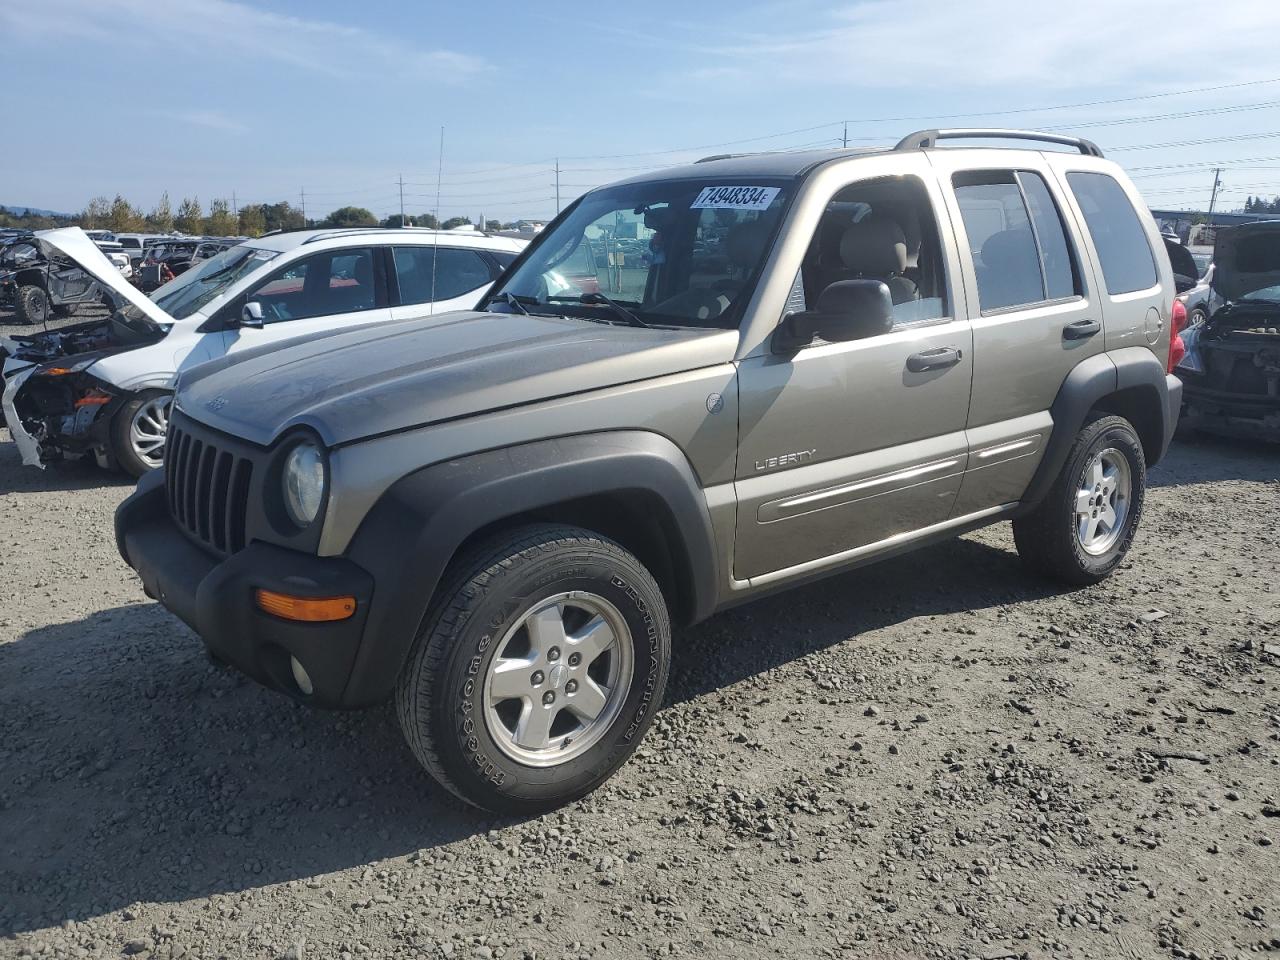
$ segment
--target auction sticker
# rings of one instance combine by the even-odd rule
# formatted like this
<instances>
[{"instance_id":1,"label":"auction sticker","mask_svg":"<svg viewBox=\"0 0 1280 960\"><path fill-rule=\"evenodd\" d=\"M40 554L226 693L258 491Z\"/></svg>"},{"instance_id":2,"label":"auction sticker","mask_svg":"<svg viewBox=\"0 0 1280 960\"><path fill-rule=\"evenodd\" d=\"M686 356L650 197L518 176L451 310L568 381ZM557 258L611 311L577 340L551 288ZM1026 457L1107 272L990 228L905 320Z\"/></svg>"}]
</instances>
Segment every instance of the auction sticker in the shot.
<instances>
[{"instance_id":1,"label":"auction sticker","mask_svg":"<svg viewBox=\"0 0 1280 960\"><path fill-rule=\"evenodd\" d=\"M780 187L742 186L711 186L703 189L691 205L690 209L715 209L766 210L780 191Z\"/></svg>"}]
</instances>

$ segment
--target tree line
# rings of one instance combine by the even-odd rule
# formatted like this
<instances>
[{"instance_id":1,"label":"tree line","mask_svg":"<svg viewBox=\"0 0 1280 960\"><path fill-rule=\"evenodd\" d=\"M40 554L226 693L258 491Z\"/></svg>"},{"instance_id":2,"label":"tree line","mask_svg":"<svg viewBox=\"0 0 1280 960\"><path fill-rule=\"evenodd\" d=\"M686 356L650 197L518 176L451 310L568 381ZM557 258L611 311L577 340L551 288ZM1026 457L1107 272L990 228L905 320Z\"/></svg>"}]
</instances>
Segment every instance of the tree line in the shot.
<instances>
[{"instance_id":1,"label":"tree line","mask_svg":"<svg viewBox=\"0 0 1280 960\"><path fill-rule=\"evenodd\" d=\"M1269 201L1260 196L1256 197L1250 195L1246 200L1244 207L1244 213L1280 213L1280 196L1274 197Z\"/></svg>"},{"instance_id":2,"label":"tree line","mask_svg":"<svg viewBox=\"0 0 1280 960\"><path fill-rule=\"evenodd\" d=\"M247 204L235 210L227 199L212 199L206 214L198 197L186 197L174 209L166 192L149 212L145 212L118 194L113 199L98 197L91 200L80 213L67 216L52 216L0 207L0 227L21 228L35 230L78 225L85 229L104 229L116 233L170 233L176 231L190 235L255 237L273 231L302 229L308 227L414 226L447 229L472 223L470 217L452 217L441 223L434 214L407 215L403 218L398 214L379 220L369 209L353 206L340 207L321 219L304 218L303 212L286 201L270 204ZM514 229L516 225L486 218L483 230Z\"/></svg>"}]
</instances>

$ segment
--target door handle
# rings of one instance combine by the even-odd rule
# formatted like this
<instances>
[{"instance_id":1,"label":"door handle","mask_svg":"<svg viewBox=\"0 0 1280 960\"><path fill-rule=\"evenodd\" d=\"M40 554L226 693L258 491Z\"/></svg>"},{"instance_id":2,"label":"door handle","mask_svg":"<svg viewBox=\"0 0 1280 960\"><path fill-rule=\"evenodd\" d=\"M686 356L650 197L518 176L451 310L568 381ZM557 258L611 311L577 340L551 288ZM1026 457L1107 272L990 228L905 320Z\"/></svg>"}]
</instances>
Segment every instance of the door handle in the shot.
<instances>
[{"instance_id":1,"label":"door handle","mask_svg":"<svg viewBox=\"0 0 1280 960\"><path fill-rule=\"evenodd\" d=\"M922 372L947 368L958 364L962 358L962 352L959 348L949 347L943 347L910 355L907 359L907 369L912 372Z\"/></svg>"},{"instance_id":2,"label":"door handle","mask_svg":"<svg viewBox=\"0 0 1280 960\"><path fill-rule=\"evenodd\" d=\"M1067 340L1081 340L1089 338L1101 332L1101 326L1096 320L1084 319L1069 324L1063 328L1063 338Z\"/></svg>"}]
</instances>

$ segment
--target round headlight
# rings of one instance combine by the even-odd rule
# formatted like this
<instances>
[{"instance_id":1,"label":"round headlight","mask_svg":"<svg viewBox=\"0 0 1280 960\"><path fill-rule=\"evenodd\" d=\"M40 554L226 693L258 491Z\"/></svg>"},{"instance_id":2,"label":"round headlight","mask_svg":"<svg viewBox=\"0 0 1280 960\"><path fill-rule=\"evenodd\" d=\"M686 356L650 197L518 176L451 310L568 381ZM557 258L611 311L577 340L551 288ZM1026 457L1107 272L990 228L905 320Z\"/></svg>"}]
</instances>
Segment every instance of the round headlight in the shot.
<instances>
[{"instance_id":1,"label":"round headlight","mask_svg":"<svg viewBox=\"0 0 1280 960\"><path fill-rule=\"evenodd\" d=\"M323 503L326 483L324 454L314 442L304 440L294 445L288 453L284 465L282 478L285 505L291 520L300 527L307 527L316 519Z\"/></svg>"}]
</instances>

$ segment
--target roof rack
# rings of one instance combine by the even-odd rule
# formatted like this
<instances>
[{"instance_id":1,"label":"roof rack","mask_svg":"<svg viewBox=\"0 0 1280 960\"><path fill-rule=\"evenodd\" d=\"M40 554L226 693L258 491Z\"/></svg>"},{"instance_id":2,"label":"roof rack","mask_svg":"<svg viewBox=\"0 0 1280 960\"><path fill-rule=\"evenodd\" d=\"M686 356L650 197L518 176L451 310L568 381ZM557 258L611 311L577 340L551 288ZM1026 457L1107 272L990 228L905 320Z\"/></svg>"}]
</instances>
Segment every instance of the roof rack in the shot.
<instances>
[{"instance_id":1,"label":"roof rack","mask_svg":"<svg viewBox=\"0 0 1280 960\"><path fill-rule=\"evenodd\" d=\"M371 234L384 234L389 231L400 232L411 235L412 231L423 233L452 234L453 230L443 230L439 228L419 227L350 227L348 228L330 228L324 229L303 241L301 245L305 245L335 238ZM461 235L491 237L489 232L478 230L472 231L459 231Z\"/></svg>"},{"instance_id":2,"label":"roof rack","mask_svg":"<svg viewBox=\"0 0 1280 960\"><path fill-rule=\"evenodd\" d=\"M1095 143L1085 139L1037 131L991 128L954 128L916 131L903 138L894 149L900 151L932 148L942 139L1001 139L1024 140L1059 144L1075 147L1084 155L1102 158L1103 154Z\"/></svg>"}]
</instances>

